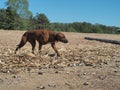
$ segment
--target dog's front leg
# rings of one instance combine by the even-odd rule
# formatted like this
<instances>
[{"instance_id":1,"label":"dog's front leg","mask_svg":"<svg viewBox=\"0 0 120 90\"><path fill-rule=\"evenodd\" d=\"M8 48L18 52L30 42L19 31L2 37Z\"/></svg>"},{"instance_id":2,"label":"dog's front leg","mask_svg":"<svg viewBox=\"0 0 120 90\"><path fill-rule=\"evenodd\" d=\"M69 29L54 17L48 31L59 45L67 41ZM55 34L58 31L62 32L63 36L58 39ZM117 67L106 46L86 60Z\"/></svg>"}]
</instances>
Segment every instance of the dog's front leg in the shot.
<instances>
[{"instance_id":1,"label":"dog's front leg","mask_svg":"<svg viewBox=\"0 0 120 90\"><path fill-rule=\"evenodd\" d=\"M39 42L39 47L38 52L41 53L41 50L42 46Z\"/></svg>"},{"instance_id":2,"label":"dog's front leg","mask_svg":"<svg viewBox=\"0 0 120 90\"><path fill-rule=\"evenodd\" d=\"M57 54L57 56L61 56L60 55L55 45L55 42L51 43L51 45L54 50Z\"/></svg>"}]
</instances>

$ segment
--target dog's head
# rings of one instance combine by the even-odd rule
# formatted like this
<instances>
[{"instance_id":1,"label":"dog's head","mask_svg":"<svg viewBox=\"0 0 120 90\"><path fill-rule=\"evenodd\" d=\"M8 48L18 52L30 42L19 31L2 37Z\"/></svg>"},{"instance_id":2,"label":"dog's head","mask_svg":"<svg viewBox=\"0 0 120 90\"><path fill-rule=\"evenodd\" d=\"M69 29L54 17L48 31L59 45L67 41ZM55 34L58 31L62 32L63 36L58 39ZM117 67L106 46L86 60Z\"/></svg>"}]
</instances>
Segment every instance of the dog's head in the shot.
<instances>
[{"instance_id":1,"label":"dog's head","mask_svg":"<svg viewBox=\"0 0 120 90\"><path fill-rule=\"evenodd\" d=\"M56 40L64 43L68 43L68 41L63 33L57 33L56 36Z\"/></svg>"}]
</instances>

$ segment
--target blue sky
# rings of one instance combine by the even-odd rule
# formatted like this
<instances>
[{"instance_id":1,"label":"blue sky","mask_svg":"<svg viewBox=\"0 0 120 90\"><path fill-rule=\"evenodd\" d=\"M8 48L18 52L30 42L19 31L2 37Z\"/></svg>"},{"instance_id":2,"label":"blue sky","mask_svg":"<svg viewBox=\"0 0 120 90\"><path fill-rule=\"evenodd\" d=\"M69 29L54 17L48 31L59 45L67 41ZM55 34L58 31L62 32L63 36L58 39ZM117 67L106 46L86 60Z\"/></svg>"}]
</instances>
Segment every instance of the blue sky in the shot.
<instances>
[{"instance_id":1,"label":"blue sky","mask_svg":"<svg viewBox=\"0 0 120 90\"><path fill-rule=\"evenodd\" d=\"M97 23L106 25L111 26L116 26L120 27L120 0L28 0L29 4L29 10L32 11L33 14L36 15L36 13L43 13L47 16L51 23L52 22L61 22L65 23L78 22L89 22L94 24ZM8 1L6 0L1 0L0 3L0 8L1 8L5 7L4 2Z\"/></svg>"}]
</instances>

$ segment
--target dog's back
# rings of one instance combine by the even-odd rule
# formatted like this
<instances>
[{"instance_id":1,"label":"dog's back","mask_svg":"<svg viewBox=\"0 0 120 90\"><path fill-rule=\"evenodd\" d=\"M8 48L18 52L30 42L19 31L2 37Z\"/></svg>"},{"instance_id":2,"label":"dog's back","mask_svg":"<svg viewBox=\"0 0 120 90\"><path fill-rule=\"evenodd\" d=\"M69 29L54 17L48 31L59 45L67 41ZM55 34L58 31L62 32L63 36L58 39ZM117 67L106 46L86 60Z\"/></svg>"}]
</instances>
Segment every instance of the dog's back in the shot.
<instances>
[{"instance_id":1,"label":"dog's back","mask_svg":"<svg viewBox=\"0 0 120 90\"><path fill-rule=\"evenodd\" d=\"M31 30L27 32L28 36L27 37L29 42L31 39L37 40L40 44L46 44L50 42L54 42L55 41L54 38L56 34L57 33L49 30Z\"/></svg>"}]
</instances>

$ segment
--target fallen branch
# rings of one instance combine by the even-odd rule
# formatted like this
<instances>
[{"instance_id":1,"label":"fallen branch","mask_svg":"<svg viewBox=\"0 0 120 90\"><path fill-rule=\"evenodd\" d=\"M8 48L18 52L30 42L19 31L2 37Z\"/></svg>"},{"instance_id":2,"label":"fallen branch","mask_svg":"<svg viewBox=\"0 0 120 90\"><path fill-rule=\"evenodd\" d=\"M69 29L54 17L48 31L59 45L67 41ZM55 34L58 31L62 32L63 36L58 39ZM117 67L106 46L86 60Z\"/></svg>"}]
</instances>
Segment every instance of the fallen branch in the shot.
<instances>
[{"instance_id":1,"label":"fallen branch","mask_svg":"<svg viewBox=\"0 0 120 90\"><path fill-rule=\"evenodd\" d=\"M118 44L120 45L120 41L114 40L105 39L97 38L88 37L84 37L84 39L90 40L94 40L107 43Z\"/></svg>"}]
</instances>

